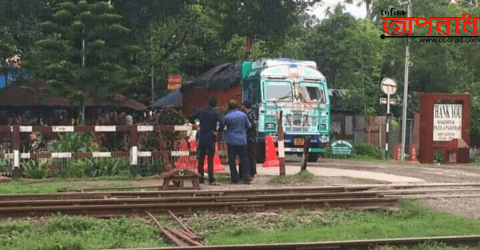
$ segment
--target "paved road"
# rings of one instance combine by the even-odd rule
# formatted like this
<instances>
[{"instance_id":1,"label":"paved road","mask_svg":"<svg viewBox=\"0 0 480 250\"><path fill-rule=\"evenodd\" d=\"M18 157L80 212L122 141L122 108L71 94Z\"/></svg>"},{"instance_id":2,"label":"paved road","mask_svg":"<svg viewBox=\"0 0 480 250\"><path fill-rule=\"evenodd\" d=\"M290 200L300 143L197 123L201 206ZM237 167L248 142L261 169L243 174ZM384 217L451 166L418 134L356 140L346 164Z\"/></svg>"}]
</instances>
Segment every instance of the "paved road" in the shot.
<instances>
[{"instance_id":1,"label":"paved road","mask_svg":"<svg viewBox=\"0 0 480 250\"><path fill-rule=\"evenodd\" d=\"M372 173L381 173L404 177L410 177L420 179L429 182L480 182L480 166L476 166L471 164L457 164L453 165L449 164L444 165L424 164L415 164L392 162L368 162L345 160L324 159L322 158L314 163L308 163L307 169L310 171L314 171L318 168L326 170L335 171L351 170ZM295 156L288 156L286 161L288 166L301 166L301 157ZM376 178L376 175L372 175L370 179Z\"/></svg>"}]
</instances>

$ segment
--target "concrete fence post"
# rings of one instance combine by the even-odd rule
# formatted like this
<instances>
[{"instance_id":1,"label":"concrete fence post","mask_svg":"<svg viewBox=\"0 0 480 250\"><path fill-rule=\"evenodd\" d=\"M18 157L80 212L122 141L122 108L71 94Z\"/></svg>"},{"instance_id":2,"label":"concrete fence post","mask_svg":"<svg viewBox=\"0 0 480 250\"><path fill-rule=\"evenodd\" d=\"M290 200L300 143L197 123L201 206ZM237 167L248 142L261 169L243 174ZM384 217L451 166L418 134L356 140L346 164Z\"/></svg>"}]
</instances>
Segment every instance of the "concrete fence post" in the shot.
<instances>
[{"instance_id":1,"label":"concrete fence post","mask_svg":"<svg viewBox=\"0 0 480 250\"><path fill-rule=\"evenodd\" d=\"M138 129L137 125L131 125L130 128L130 168L132 176L135 177L137 176L139 171L138 160Z\"/></svg>"},{"instance_id":2,"label":"concrete fence post","mask_svg":"<svg viewBox=\"0 0 480 250\"><path fill-rule=\"evenodd\" d=\"M13 163L12 174L14 179L19 179L20 177L20 126L18 125L14 125L12 129L12 144L13 158Z\"/></svg>"}]
</instances>

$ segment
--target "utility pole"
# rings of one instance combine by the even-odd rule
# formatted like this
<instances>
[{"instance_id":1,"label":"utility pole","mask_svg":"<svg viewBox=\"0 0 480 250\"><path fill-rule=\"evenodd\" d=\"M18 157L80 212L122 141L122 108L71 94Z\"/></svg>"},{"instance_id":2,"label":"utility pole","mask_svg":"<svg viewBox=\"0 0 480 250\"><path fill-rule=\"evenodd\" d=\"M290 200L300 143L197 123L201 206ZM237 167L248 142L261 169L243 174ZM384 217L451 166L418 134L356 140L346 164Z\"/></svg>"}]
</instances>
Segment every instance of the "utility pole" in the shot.
<instances>
[{"instance_id":1,"label":"utility pole","mask_svg":"<svg viewBox=\"0 0 480 250\"><path fill-rule=\"evenodd\" d=\"M83 29L82 44L82 68L85 68L85 29ZM82 122L85 123L85 110L86 102L85 105L82 106L81 114ZM87 92L84 92L85 96L87 96Z\"/></svg>"},{"instance_id":2,"label":"utility pole","mask_svg":"<svg viewBox=\"0 0 480 250\"><path fill-rule=\"evenodd\" d=\"M154 67L152 64L151 69L151 100L152 104L155 102L154 97Z\"/></svg>"},{"instance_id":3,"label":"utility pole","mask_svg":"<svg viewBox=\"0 0 480 250\"><path fill-rule=\"evenodd\" d=\"M405 63L404 89L403 98L403 104L402 125L402 133L401 154L401 161L403 162L405 157L405 153L406 133L406 128L407 112L408 90L408 85L409 63L409 39L407 36L406 41ZM410 17L411 13L411 5L410 0L407 0L407 16Z\"/></svg>"},{"instance_id":4,"label":"utility pole","mask_svg":"<svg viewBox=\"0 0 480 250\"><path fill-rule=\"evenodd\" d=\"M85 30L83 30L82 45L82 67L85 67Z\"/></svg>"}]
</instances>

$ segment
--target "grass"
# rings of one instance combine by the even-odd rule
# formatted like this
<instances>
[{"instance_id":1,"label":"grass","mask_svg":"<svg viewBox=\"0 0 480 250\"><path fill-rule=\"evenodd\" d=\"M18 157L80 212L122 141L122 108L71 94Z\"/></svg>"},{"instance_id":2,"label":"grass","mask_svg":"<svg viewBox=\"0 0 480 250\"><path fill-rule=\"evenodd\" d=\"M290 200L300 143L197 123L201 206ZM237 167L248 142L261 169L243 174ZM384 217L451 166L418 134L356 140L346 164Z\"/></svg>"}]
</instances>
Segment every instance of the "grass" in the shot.
<instances>
[{"instance_id":1,"label":"grass","mask_svg":"<svg viewBox=\"0 0 480 250\"><path fill-rule=\"evenodd\" d=\"M145 221L123 218L115 218L106 220L82 217L68 217L54 216L38 222L30 221L1 222L0 227L0 249L11 250L25 250L29 249L44 250L100 249L113 248L147 247L162 246L167 246L167 243L159 235L159 230L151 223Z\"/></svg>"},{"instance_id":2,"label":"grass","mask_svg":"<svg viewBox=\"0 0 480 250\"><path fill-rule=\"evenodd\" d=\"M411 201L401 201L399 205L400 211L377 211L373 212L357 211L348 211L337 209L332 209L325 211L309 211L299 210L292 212L285 212L277 215L268 213L262 217L242 215L238 217L226 216L213 217L208 215L202 215L189 219L188 224L197 232L201 232L205 237L206 243L214 245L237 244L274 243L301 242L310 242L336 240L372 239L383 238L421 237L434 236L463 235L476 235L480 230L480 220L475 220L449 214L432 211L418 205ZM417 248L421 249L437 249L435 248Z\"/></svg>"},{"instance_id":3,"label":"grass","mask_svg":"<svg viewBox=\"0 0 480 250\"><path fill-rule=\"evenodd\" d=\"M315 179L315 175L307 171L300 171L300 172L294 175L276 176L270 177L267 182L269 184L274 184L272 185L279 184L285 184L295 182L313 182Z\"/></svg>"},{"instance_id":4,"label":"grass","mask_svg":"<svg viewBox=\"0 0 480 250\"><path fill-rule=\"evenodd\" d=\"M307 242L341 240L416 237L458 235L475 235L480 229L480 221L430 210L411 201L403 201L398 204L399 210L359 211L350 211L334 208L317 211L299 210L275 213L223 214L219 215L200 213L188 219L187 224L199 235L204 237L204 241L209 245L218 245L268 243ZM82 217L65 217L57 215L38 220L6 221L0 222L0 249L16 250L25 249L50 250L129 248L161 247L170 245L160 235L160 231L151 222L142 219L114 218L106 220ZM385 246L373 248L377 250L412 249L425 250L472 249L465 247L450 247L443 244L429 243L411 247L397 247ZM173 219L165 215L156 216L162 225L172 228L181 228Z\"/></svg>"},{"instance_id":5,"label":"grass","mask_svg":"<svg viewBox=\"0 0 480 250\"><path fill-rule=\"evenodd\" d=\"M30 193L52 193L57 192L60 190L75 190L87 188L132 187L142 185L141 181L148 180L153 180L154 177L146 177L134 179L130 177L128 178L118 176L114 177L89 178L75 179L56 178L36 180L28 179L13 180L9 183L4 183L0 184L0 194Z\"/></svg>"}]
</instances>

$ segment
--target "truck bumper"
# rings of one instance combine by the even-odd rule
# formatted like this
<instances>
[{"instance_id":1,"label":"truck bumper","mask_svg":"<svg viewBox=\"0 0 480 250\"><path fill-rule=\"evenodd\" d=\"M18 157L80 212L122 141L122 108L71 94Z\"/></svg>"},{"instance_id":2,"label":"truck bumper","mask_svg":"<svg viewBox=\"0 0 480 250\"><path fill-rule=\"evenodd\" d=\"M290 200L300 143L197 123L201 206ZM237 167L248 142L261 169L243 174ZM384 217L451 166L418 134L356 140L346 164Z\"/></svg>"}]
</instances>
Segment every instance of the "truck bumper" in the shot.
<instances>
[{"instance_id":1,"label":"truck bumper","mask_svg":"<svg viewBox=\"0 0 480 250\"><path fill-rule=\"evenodd\" d=\"M285 148L285 153L303 153L303 145L295 145L295 139L304 138L307 136L305 135L299 135L285 134L284 142ZM316 135L311 135L309 152L321 153L325 153L325 148L329 146L329 142L322 143L320 139L322 135L329 135L327 134L314 134ZM266 135L272 135L274 139L276 147L277 145L278 137L276 134L264 133L258 132L258 139L260 143L264 143Z\"/></svg>"}]
</instances>

